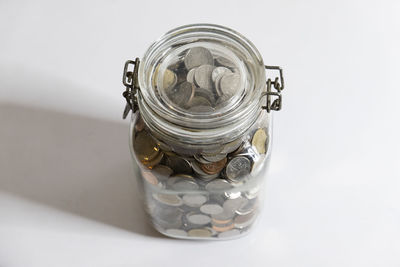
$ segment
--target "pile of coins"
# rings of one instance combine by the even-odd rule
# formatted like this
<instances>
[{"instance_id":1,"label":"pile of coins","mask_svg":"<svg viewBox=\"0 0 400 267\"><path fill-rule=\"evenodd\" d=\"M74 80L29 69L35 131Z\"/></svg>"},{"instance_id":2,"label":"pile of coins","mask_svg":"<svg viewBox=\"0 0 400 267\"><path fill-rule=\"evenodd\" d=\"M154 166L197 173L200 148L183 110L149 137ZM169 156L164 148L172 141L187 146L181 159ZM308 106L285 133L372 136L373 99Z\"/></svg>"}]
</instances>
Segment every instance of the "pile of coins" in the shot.
<instances>
[{"instance_id":1,"label":"pile of coins","mask_svg":"<svg viewBox=\"0 0 400 267\"><path fill-rule=\"evenodd\" d=\"M133 144L136 157L142 163L140 167L143 180L147 210L156 228L161 232L174 237L209 238L227 238L236 236L246 232L255 220L258 210L258 199L259 183L250 184L251 180L255 178L264 164L268 145L267 129L261 128L253 130L250 140L235 141L235 147L231 144L227 146L229 150L223 149L218 153L213 155L209 154L180 155L157 140L149 133L140 117L136 122ZM251 186L245 187L247 181Z\"/></svg>"},{"instance_id":2,"label":"pile of coins","mask_svg":"<svg viewBox=\"0 0 400 267\"><path fill-rule=\"evenodd\" d=\"M169 236L185 238L230 238L244 233L250 228L258 214L259 192L260 184L257 180L258 176L265 164L269 145L268 125L260 126L256 124L243 135L232 141L215 145L217 148L191 150L165 143L160 137L153 135L139 114L133 130L133 149L139 162L143 184L146 208L155 227L161 232ZM169 99L181 108L193 112L204 112L213 111L237 93L241 85L240 76L231 61L223 57L214 57L210 51L202 47L194 47L185 52L184 60L168 67L162 75L163 87Z\"/></svg>"},{"instance_id":3,"label":"pile of coins","mask_svg":"<svg viewBox=\"0 0 400 267\"><path fill-rule=\"evenodd\" d=\"M203 47L193 47L187 51L183 61L170 65L164 72L162 76L162 81L164 92L169 100L180 108L193 112L211 112L225 105L230 98L237 94L241 86L241 77L237 69L233 63L225 57L219 56L215 58L209 50ZM153 86L157 88L156 77ZM157 69L156 73L155 77L159 74Z\"/></svg>"}]
</instances>

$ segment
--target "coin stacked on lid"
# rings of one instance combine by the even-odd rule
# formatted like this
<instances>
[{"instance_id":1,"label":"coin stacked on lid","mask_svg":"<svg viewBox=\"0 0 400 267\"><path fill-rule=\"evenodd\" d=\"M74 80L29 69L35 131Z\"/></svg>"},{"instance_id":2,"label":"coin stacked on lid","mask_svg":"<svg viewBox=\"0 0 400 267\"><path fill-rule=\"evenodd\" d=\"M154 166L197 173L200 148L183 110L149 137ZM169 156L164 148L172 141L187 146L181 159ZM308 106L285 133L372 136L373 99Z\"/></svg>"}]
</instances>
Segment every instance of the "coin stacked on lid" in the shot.
<instances>
[{"instance_id":1,"label":"coin stacked on lid","mask_svg":"<svg viewBox=\"0 0 400 267\"><path fill-rule=\"evenodd\" d=\"M269 132L267 127L255 126L235 140L219 144L215 150L184 150L173 147L151 133L139 115L135 124L133 136L133 149L138 160L142 163L140 167L144 186L147 210L154 224L161 232L174 237L223 238L233 237L246 232L254 221L258 211L258 195L260 183L256 180L265 163L269 145ZM228 103L230 98L239 92L242 85L241 78L234 64L229 60L221 56L215 56L207 49L203 47L194 47L187 50L182 61L170 65L164 72L162 78L163 91L171 103L182 109L192 112L211 112Z\"/></svg>"}]
</instances>

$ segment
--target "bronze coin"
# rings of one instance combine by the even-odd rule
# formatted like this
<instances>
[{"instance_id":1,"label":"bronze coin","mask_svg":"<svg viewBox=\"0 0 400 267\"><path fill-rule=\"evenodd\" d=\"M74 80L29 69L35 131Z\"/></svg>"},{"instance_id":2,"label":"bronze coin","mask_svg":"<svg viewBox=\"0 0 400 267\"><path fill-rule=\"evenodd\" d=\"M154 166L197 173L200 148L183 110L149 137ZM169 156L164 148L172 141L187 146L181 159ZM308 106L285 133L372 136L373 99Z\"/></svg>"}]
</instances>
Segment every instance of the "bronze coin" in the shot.
<instances>
[{"instance_id":1,"label":"bronze coin","mask_svg":"<svg viewBox=\"0 0 400 267\"><path fill-rule=\"evenodd\" d=\"M214 174L219 172L224 168L227 161L227 158L223 158L222 160L215 162L213 162L205 164L200 164L201 169L208 174Z\"/></svg>"}]
</instances>

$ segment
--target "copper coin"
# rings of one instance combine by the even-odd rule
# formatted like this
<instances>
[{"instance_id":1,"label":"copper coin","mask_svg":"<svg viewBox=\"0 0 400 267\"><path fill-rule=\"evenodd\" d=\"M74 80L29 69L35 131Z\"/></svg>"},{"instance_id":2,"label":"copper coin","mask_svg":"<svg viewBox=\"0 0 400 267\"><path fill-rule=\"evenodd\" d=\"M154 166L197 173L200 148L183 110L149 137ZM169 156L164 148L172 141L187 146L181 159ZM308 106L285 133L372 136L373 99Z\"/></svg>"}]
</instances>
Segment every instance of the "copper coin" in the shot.
<instances>
[{"instance_id":1,"label":"copper coin","mask_svg":"<svg viewBox=\"0 0 400 267\"><path fill-rule=\"evenodd\" d=\"M201 169L208 174L213 174L218 173L224 168L227 161L227 159L226 157L221 160L216 162L212 162L207 164L200 164Z\"/></svg>"}]
</instances>

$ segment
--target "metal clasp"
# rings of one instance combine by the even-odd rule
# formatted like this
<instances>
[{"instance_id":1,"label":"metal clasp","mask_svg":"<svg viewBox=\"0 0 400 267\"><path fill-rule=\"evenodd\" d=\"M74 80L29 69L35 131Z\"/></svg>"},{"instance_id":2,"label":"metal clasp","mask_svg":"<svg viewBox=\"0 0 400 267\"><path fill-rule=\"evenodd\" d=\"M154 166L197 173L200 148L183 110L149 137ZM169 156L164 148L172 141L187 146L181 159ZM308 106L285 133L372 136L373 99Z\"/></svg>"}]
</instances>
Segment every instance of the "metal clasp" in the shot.
<instances>
[{"instance_id":1,"label":"metal clasp","mask_svg":"<svg viewBox=\"0 0 400 267\"><path fill-rule=\"evenodd\" d=\"M122 82L126 88L122 95L126 100L126 105L123 114L123 119L125 119L131 110L134 114L138 109L137 98L137 91L140 90L138 83L138 76L139 62L140 64L139 58L136 58L135 61L130 60L126 61L124 66ZM131 67L131 66L133 66L133 71Z\"/></svg>"},{"instance_id":2,"label":"metal clasp","mask_svg":"<svg viewBox=\"0 0 400 267\"><path fill-rule=\"evenodd\" d=\"M279 111L281 109L282 105L282 97L281 92L284 88L284 84L283 73L282 69L278 66L269 66L265 65L265 69L268 70L275 70L279 71L279 77L275 77L275 78L272 82L271 78L268 78L266 83L267 91L263 93L262 97L263 96L266 96L266 106L261 107L267 110L268 114L271 110ZM272 90L272 86L277 91L273 92ZM274 98L276 99L271 99Z\"/></svg>"}]
</instances>

